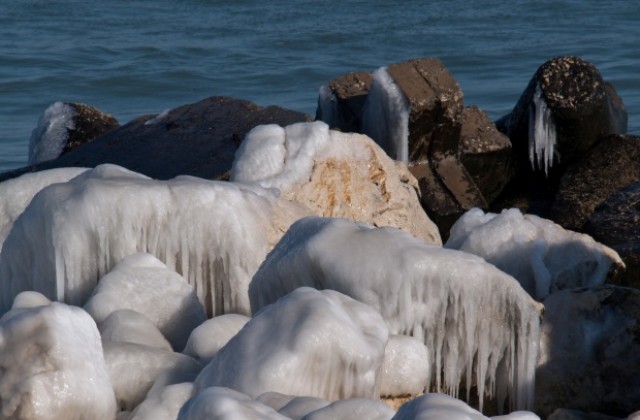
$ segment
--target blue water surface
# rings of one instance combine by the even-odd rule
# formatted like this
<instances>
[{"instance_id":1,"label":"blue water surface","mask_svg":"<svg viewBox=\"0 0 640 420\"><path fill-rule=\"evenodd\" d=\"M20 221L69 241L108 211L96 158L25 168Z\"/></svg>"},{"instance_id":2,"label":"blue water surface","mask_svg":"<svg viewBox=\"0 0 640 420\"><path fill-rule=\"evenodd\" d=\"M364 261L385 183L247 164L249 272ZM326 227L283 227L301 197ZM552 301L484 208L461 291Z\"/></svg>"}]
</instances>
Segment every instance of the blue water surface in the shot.
<instances>
[{"instance_id":1,"label":"blue water surface","mask_svg":"<svg viewBox=\"0 0 640 420\"><path fill-rule=\"evenodd\" d=\"M27 0L0 4L0 172L26 164L29 135L46 107L57 100L83 102L114 115L122 124L142 114L150 114L215 95L226 95L250 100L262 105L274 104L314 114L320 85L348 71L373 70L386 64L422 57L439 57L458 81L465 94L465 105L477 104L495 120L510 111L536 69L550 57L567 54L579 56L595 64L623 99L629 114L629 132L640 134L640 56L637 45L640 38L640 2L620 0L461 1L362 1L154 0L110 0Z\"/></svg>"}]
</instances>

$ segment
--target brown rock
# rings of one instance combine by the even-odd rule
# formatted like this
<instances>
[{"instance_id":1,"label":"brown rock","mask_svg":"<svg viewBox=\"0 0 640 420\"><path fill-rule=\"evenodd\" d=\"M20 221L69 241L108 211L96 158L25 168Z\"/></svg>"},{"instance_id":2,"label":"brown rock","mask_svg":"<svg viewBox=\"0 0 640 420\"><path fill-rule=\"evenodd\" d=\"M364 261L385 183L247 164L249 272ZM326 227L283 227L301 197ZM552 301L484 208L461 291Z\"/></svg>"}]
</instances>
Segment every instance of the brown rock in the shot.
<instances>
[{"instance_id":1,"label":"brown rock","mask_svg":"<svg viewBox=\"0 0 640 420\"><path fill-rule=\"evenodd\" d=\"M114 117L86 104L78 103L66 103L75 110L74 122L75 128L68 131L69 135L65 146L61 153L64 154L86 143L90 142L96 138L117 128L121 125Z\"/></svg>"},{"instance_id":2,"label":"brown rock","mask_svg":"<svg viewBox=\"0 0 640 420\"><path fill-rule=\"evenodd\" d=\"M332 128L338 129L345 132L361 132L362 128L362 112L372 80L372 73L364 72L353 72L338 77L332 80L326 85L322 87L318 100L318 106L316 114L316 120L324 121Z\"/></svg>"}]
</instances>

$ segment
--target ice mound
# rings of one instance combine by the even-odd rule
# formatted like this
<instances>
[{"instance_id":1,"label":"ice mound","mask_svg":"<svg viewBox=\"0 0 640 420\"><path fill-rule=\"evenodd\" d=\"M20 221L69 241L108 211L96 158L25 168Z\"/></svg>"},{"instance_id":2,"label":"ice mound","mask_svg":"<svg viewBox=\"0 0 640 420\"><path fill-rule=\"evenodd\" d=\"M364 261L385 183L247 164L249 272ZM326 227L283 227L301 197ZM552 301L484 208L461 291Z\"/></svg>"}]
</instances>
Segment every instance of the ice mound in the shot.
<instances>
[{"instance_id":1,"label":"ice mound","mask_svg":"<svg viewBox=\"0 0 640 420\"><path fill-rule=\"evenodd\" d=\"M88 170L84 168L58 168L32 173L28 173L16 178L4 181L0 183L0 249L14 222L23 212L30 202L35 194L45 187L55 183L65 182Z\"/></svg>"},{"instance_id":2,"label":"ice mound","mask_svg":"<svg viewBox=\"0 0 640 420\"><path fill-rule=\"evenodd\" d=\"M392 226L404 229L427 242L441 244L440 232L423 210L417 194L417 182L405 165L394 161L367 136L330 130L324 122L317 121L312 123L299 123L283 127L272 125L255 127L240 145L231 172L231 181L247 183L256 183L262 187L279 189L282 197L299 203L309 208L315 215L327 217L344 217L352 220L363 221L379 226Z\"/></svg>"},{"instance_id":3,"label":"ice mound","mask_svg":"<svg viewBox=\"0 0 640 420\"><path fill-rule=\"evenodd\" d=\"M437 393L429 393L403 404L397 412L392 418L394 420L436 419L459 420L486 420L488 418L461 401L445 394Z\"/></svg>"},{"instance_id":4,"label":"ice mound","mask_svg":"<svg viewBox=\"0 0 640 420\"><path fill-rule=\"evenodd\" d=\"M362 398L352 398L354 399L340 400L335 402L327 406L312 412L303 417L303 420L347 420L356 419L379 420L389 420L394 416L394 412L391 408L381 401Z\"/></svg>"},{"instance_id":5,"label":"ice mound","mask_svg":"<svg viewBox=\"0 0 640 420\"><path fill-rule=\"evenodd\" d=\"M408 162L408 122L410 111L410 106L409 102L400 89L388 73L385 66L374 72L371 86L363 110L363 123L362 132L376 141L392 159L404 162Z\"/></svg>"},{"instance_id":6,"label":"ice mound","mask_svg":"<svg viewBox=\"0 0 640 420\"><path fill-rule=\"evenodd\" d=\"M338 291L370 305L381 313L393 334L410 335L424 342L431 355L431 377L425 386L433 385L436 390L446 390L456 397L461 382L476 383L481 402L486 389L503 403L508 393L512 407L527 408L533 404L534 374L539 332L539 317L538 306L513 278L476 256L427 244L396 228L374 228L370 225L339 219L309 217L296 222L269 255L252 280L249 290L252 309L257 311L297 288L304 286Z\"/></svg>"},{"instance_id":7,"label":"ice mound","mask_svg":"<svg viewBox=\"0 0 640 420\"><path fill-rule=\"evenodd\" d=\"M100 337L95 323L87 313L80 309L58 303L28 309L23 308L19 314L3 320L0 324L0 397L0 419L15 420L47 420L51 419L80 420L86 419L113 420L116 413L116 403L105 365Z\"/></svg>"},{"instance_id":8,"label":"ice mound","mask_svg":"<svg viewBox=\"0 0 640 420\"><path fill-rule=\"evenodd\" d=\"M185 355L139 344L119 342L104 341L104 359L111 382L118 404L119 410L124 411L132 410L141 403L160 375L185 375L198 373L202 367L197 361Z\"/></svg>"},{"instance_id":9,"label":"ice mound","mask_svg":"<svg viewBox=\"0 0 640 420\"><path fill-rule=\"evenodd\" d=\"M191 396L193 385L192 383L180 383L165 386L156 390L151 390L143 402L138 405L131 415L130 420L175 420L181 408L184 404Z\"/></svg>"},{"instance_id":10,"label":"ice mound","mask_svg":"<svg viewBox=\"0 0 640 420\"><path fill-rule=\"evenodd\" d=\"M249 314L247 290L251 278L268 252L292 222L309 213L295 204L279 199L263 189L184 176L167 181L157 181L113 165L101 165L66 183L50 185L35 196L23 214L13 225L0 255L0 314L8 309L14 296L25 290L35 290L54 300L83 305L101 277L127 256L140 252L152 254L186 279L193 287L209 315L233 312Z\"/></svg>"},{"instance_id":11,"label":"ice mound","mask_svg":"<svg viewBox=\"0 0 640 420\"><path fill-rule=\"evenodd\" d=\"M204 364L208 363L223 346L227 344L229 340L239 332L251 318L238 314L225 314L208 320L203 323L192 331L190 335L183 353L201 361Z\"/></svg>"},{"instance_id":12,"label":"ice mound","mask_svg":"<svg viewBox=\"0 0 640 420\"><path fill-rule=\"evenodd\" d=\"M413 337L391 334L385 350L385 354L380 394L383 396L400 397L398 396L417 395L422 394L431 377L430 366L430 357L429 352L423 342L418 340Z\"/></svg>"},{"instance_id":13,"label":"ice mound","mask_svg":"<svg viewBox=\"0 0 640 420\"><path fill-rule=\"evenodd\" d=\"M119 262L111 271L101 278L96 288L83 308L99 323L106 319L112 312L123 309L129 309L140 313L150 320L164 335L178 352L183 349L192 330L206 320L206 315L192 287L176 272L168 269L166 265L150 254L138 253L127 257Z\"/></svg>"},{"instance_id":14,"label":"ice mound","mask_svg":"<svg viewBox=\"0 0 640 420\"><path fill-rule=\"evenodd\" d=\"M300 396L293 398L285 405L277 410L281 415L291 419L302 419L308 414L331 404L330 402L320 398Z\"/></svg>"},{"instance_id":15,"label":"ice mound","mask_svg":"<svg viewBox=\"0 0 640 420\"><path fill-rule=\"evenodd\" d=\"M445 247L460 250L481 256L487 261L516 278L530 295L539 300L558 290L577 287L592 287L603 283L612 264L622 264L622 260L615 251L593 240L590 236L566 230L551 221L529 214L523 215L517 208L504 210L499 214L485 213L476 207L468 211L454 224Z\"/></svg>"},{"instance_id":16,"label":"ice mound","mask_svg":"<svg viewBox=\"0 0 640 420\"><path fill-rule=\"evenodd\" d=\"M554 159L554 152L556 141L556 129L551 112L547 106L542 95L540 84L538 82L533 97L533 102L534 106L530 109L529 122L529 157L532 168L544 169L546 175L548 171L552 166Z\"/></svg>"},{"instance_id":17,"label":"ice mound","mask_svg":"<svg viewBox=\"0 0 640 420\"><path fill-rule=\"evenodd\" d=\"M145 316L135 311L126 309L123 309L112 312L98 325L102 340L140 344L170 351L174 351L171 345L166 339L154 323Z\"/></svg>"},{"instance_id":18,"label":"ice mound","mask_svg":"<svg viewBox=\"0 0 640 420\"><path fill-rule=\"evenodd\" d=\"M74 117L76 116L77 112L71 105L60 102L55 102L45 110L43 114L39 119L36 127L33 131L29 143L28 164L31 165L42 162L55 159L61 154L67 142L69 135L68 130L75 129Z\"/></svg>"},{"instance_id":19,"label":"ice mound","mask_svg":"<svg viewBox=\"0 0 640 420\"><path fill-rule=\"evenodd\" d=\"M263 404L252 399L246 395L231 389L220 387L211 387L205 389L196 396L188 401L180 410L177 420L200 420L204 419L213 420L288 420L288 418L279 414L270 407Z\"/></svg>"},{"instance_id":20,"label":"ice mound","mask_svg":"<svg viewBox=\"0 0 640 420\"><path fill-rule=\"evenodd\" d=\"M310 396L331 400L353 397L375 397L379 396L380 376L388 334L387 327L379 314L371 308L340 293L331 290L321 291L304 287L298 289L257 313L229 343L219 351L195 381L196 392L211 386L221 386L234 389L253 397L271 391L285 394Z\"/></svg>"}]
</instances>

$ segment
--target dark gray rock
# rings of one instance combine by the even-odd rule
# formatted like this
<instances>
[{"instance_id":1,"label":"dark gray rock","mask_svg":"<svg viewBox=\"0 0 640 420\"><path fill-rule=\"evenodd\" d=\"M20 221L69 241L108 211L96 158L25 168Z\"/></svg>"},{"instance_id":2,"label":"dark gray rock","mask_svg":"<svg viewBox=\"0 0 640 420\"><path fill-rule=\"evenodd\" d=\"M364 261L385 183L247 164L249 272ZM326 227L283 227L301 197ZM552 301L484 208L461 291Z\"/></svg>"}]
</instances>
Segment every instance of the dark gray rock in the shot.
<instances>
[{"instance_id":1,"label":"dark gray rock","mask_svg":"<svg viewBox=\"0 0 640 420\"><path fill-rule=\"evenodd\" d=\"M195 103L181 106L157 116L142 116L96 139L61 156L57 159L6 173L0 175L0 181L12 178L26 172L61 167L92 167L104 163L113 163L157 179L169 179L179 175L191 175L209 179L223 179L231 168L235 151L247 132L257 125L274 123L284 125L311 120L308 115L274 106L260 107L248 101L224 97L211 97Z\"/></svg>"},{"instance_id":2,"label":"dark gray rock","mask_svg":"<svg viewBox=\"0 0 640 420\"><path fill-rule=\"evenodd\" d=\"M563 409L556 409L546 420L623 420L619 417L614 417L598 413L585 413L581 411L577 410Z\"/></svg>"},{"instance_id":3,"label":"dark gray rock","mask_svg":"<svg viewBox=\"0 0 640 420\"><path fill-rule=\"evenodd\" d=\"M326 85L321 88L318 100L318 106L316 114L316 120L324 121L332 128L345 132L362 132L362 117L363 109L371 83L372 77L371 73L365 72L352 72L338 77L332 80Z\"/></svg>"}]
</instances>

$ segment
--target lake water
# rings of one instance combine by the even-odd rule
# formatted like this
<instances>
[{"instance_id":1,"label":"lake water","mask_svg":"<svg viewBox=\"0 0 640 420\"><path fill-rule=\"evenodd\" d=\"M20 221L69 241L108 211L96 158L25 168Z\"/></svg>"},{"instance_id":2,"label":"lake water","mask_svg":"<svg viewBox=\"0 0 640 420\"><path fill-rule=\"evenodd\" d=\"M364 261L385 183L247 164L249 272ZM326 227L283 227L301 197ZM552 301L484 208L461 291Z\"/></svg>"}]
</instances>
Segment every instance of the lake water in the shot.
<instances>
[{"instance_id":1,"label":"lake water","mask_svg":"<svg viewBox=\"0 0 640 420\"><path fill-rule=\"evenodd\" d=\"M0 3L0 172L26 164L29 136L43 110L57 100L83 102L114 115L122 124L141 114L150 114L215 95L225 95L250 100L262 105L274 104L314 114L319 86L331 79L349 71L372 70L387 64L422 57L439 57L457 80L465 95L465 105L477 104L495 120L510 111L538 66L555 55L577 55L595 64L624 100L629 116L629 132L640 135L640 2L620 0L462 1L364 1L154 0L28 0Z\"/></svg>"}]
</instances>

